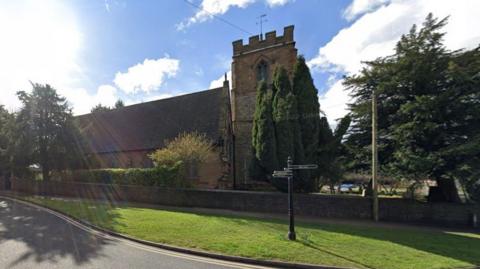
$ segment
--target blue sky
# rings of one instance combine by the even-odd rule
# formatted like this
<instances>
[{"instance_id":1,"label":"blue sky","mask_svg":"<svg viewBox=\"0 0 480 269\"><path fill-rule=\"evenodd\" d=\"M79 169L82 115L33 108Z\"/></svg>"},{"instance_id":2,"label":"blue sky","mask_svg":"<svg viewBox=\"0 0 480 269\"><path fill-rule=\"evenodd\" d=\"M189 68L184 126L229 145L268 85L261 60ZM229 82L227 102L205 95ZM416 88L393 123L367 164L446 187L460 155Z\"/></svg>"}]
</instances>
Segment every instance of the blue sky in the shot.
<instances>
[{"instance_id":1,"label":"blue sky","mask_svg":"<svg viewBox=\"0 0 480 269\"><path fill-rule=\"evenodd\" d=\"M97 83L107 83L112 80L114 74L146 59L155 59L167 56L180 60L180 69L176 77L167 81L161 88L167 91L191 91L208 87L211 80L216 79L230 68L232 49L231 42L238 39L248 39L249 35L217 19L195 24L181 31L175 26L200 11L183 1L152 1L110 2L108 12L102 3L84 5L81 0L76 5L81 20L85 22L88 36L94 37L88 48L90 77ZM261 14L267 14L268 22L265 23L265 29L282 31L284 26L294 24L298 50L309 58L314 57L321 45L327 43L347 22L341 18L341 11L348 5L350 1L333 1L327 5L319 1L312 1L309 5L298 3L269 7L267 3L259 1L244 8L232 8L222 17L252 33L256 34L260 31L255 19Z\"/></svg>"},{"instance_id":2,"label":"blue sky","mask_svg":"<svg viewBox=\"0 0 480 269\"><path fill-rule=\"evenodd\" d=\"M264 26L265 31L275 30L281 35L284 26L294 24L297 51L304 55L312 69L322 108L332 120L345 114L345 104L350 101L341 84L343 74L355 74L360 68L362 60L369 60L390 54L397 39L415 23L420 23L429 11L440 17L451 15L446 44L453 49L477 46L480 42L480 31L466 26L479 25L480 11L479 1L471 0L446 1L440 0L421 1L405 0L317 0L188 0L202 7L203 11L181 0L170 1L106 0L37 1L33 0L5 1L0 0L0 34L6 42L0 42L0 57L5 60L0 63L0 103L12 110L18 109L20 105L14 94L17 90L29 90L28 80L50 84L69 100L76 114L86 113L96 104L112 105L119 98L129 104L208 89L213 81L218 79L230 70L232 50L231 42L238 39L248 39L249 34L239 30L210 15L214 14L254 34L260 31L255 19L262 14L267 14L267 21Z\"/></svg>"}]
</instances>

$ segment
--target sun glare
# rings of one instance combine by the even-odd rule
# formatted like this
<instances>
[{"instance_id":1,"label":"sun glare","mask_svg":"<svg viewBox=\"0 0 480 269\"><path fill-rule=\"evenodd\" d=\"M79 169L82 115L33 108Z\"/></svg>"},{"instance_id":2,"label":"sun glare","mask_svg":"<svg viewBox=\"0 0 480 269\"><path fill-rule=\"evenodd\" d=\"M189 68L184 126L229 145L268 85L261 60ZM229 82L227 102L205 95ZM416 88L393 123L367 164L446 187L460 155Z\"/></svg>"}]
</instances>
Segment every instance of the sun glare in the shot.
<instances>
[{"instance_id":1,"label":"sun glare","mask_svg":"<svg viewBox=\"0 0 480 269\"><path fill-rule=\"evenodd\" d=\"M15 109L20 105L14 95L17 90L30 90L29 80L40 83L48 83L58 87L68 87L71 82L72 74L82 71L77 63L82 41L82 36L72 10L67 6L68 2L50 1L14 1L1 4L0 9L0 34L1 38L0 47L0 85L1 92L0 97L0 104L4 104L10 109Z\"/></svg>"}]
</instances>

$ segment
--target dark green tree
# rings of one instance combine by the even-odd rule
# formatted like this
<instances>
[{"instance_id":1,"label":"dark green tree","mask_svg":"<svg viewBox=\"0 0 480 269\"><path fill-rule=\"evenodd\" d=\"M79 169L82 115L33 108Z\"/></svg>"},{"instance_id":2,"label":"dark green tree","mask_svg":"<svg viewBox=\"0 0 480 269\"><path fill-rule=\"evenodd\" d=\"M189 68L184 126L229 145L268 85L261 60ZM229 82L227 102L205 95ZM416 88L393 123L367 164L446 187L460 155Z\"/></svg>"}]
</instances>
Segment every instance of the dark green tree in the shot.
<instances>
[{"instance_id":1,"label":"dark green tree","mask_svg":"<svg viewBox=\"0 0 480 269\"><path fill-rule=\"evenodd\" d=\"M73 116L65 98L59 96L56 91L50 85L32 84L33 88L31 93L21 91L17 93L18 97L23 105L18 115L17 120L20 144L27 143L30 145L30 158L23 156L27 160L31 161L31 164L38 163L42 170L42 175L44 180L49 180L51 171L63 169L70 165L72 159L78 157L76 144L73 135Z\"/></svg>"},{"instance_id":2,"label":"dark green tree","mask_svg":"<svg viewBox=\"0 0 480 269\"><path fill-rule=\"evenodd\" d=\"M114 104L115 109L121 108L125 106L123 101L120 99L118 99L115 104L115 106Z\"/></svg>"},{"instance_id":3,"label":"dark green tree","mask_svg":"<svg viewBox=\"0 0 480 269\"><path fill-rule=\"evenodd\" d=\"M320 111L320 107L318 97L318 92L314 84L308 67L305 62L305 58L303 56L299 56L294 67L293 76L293 92L296 97L298 110L298 120L300 127L300 131L302 140L302 144L305 152L305 162L310 163L316 163L319 133Z\"/></svg>"},{"instance_id":4,"label":"dark green tree","mask_svg":"<svg viewBox=\"0 0 480 269\"><path fill-rule=\"evenodd\" d=\"M320 120L319 137L319 145L317 153L318 170L319 184L322 185L328 184L332 193L334 192L334 187L341 180L346 169L345 161L345 147L343 140L350 125L351 120L349 114L341 119L339 121L334 131L331 128L326 117L322 117Z\"/></svg>"},{"instance_id":5,"label":"dark green tree","mask_svg":"<svg viewBox=\"0 0 480 269\"><path fill-rule=\"evenodd\" d=\"M273 80L273 91L275 94L273 101L273 117L276 137L277 159L280 167L286 167L288 155L292 158L294 163L305 163L304 151L301 139L301 132L298 119L299 119L297 104L296 98L292 90L289 78L286 70L282 67L277 67L274 73ZM312 191L314 187L307 173L302 173L295 176L297 177L295 188L301 191ZM277 185L280 190L286 190L285 184Z\"/></svg>"},{"instance_id":6,"label":"dark green tree","mask_svg":"<svg viewBox=\"0 0 480 269\"><path fill-rule=\"evenodd\" d=\"M13 127L12 123L14 122L14 114L10 113L0 104L0 176L11 172L12 156L13 152L14 139L11 128Z\"/></svg>"},{"instance_id":7,"label":"dark green tree","mask_svg":"<svg viewBox=\"0 0 480 269\"><path fill-rule=\"evenodd\" d=\"M479 48L469 51L448 51L441 40L445 34L441 31L448 19L436 20L430 13L419 31L414 25L409 33L403 36L397 44L394 54L368 63L359 75L348 77L344 84L352 90L356 102L350 106L353 124L347 143L352 156L351 168L369 169L369 149L371 141L371 97L373 89L378 96L379 159L383 172L400 177L418 180L427 178L436 180L438 184L438 193L447 201L458 201L454 180L469 181L478 171L478 162L480 154L480 102L480 79L479 75L480 65Z\"/></svg>"},{"instance_id":8,"label":"dark green tree","mask_svg":"<svg viewBox=\"0 0 480 269\"><path fill-rule=\"evenodd\" d=\"M22 177L30 175L28 167L32 162L32 150L31 142L25 138L20 128L21 127L17 122L17 118L15 113L11 113L4 109L3 106L0 106L0 176L4 176L8 178L14 175Z\"/></svg>"},{"instance_id":9,"label":"dark green tree","mask_svg":"<svg viewBox=\"0 0 480 269\"><path fill-rule=\"evenodd\" d=\"M111 110L111 108L107 106L105 106L101 104L98 104L91 109L91 113L106 112Z\"/></svg>"},{"instance_id":10,"label":"dark green tree","mask_svg":"<svg viewBox=\"0 0 480 269\"><path fill-rule=\"evenodd\" d=\"M11 140L10 155L11 161L10 165L12 174L21 177L27 177L31 176L30 170L27 168L31 165L35 163L34 148L34 141L30 138L32 138L32 127L26 117L27 117L26 113L22 113L18 112L20 113L15 113L15 117L14 121L10 123L10 128L7 129L10 134L11 132Z\"/></svg>"},{"instance_id":11,"label":"dark green tree","mask_svg":"<svg viewBox=\"0 0 480 269\"><path fill-rule=\"evenodd\" d=\"M258 86L257 90L256 103L253 122L252 135L252 144L254 155L253 169L260 169L260 171L256 171L252 173L258 177L269 178L274 170L278 168L275 131L272 112L272 98L271 93L268 89L265 81L261 81Z\"/></svg>"},{"instance_id":12,"label":"dark green tree","mask_svg":"<svg viewBox=\"0 0 480 269\"><path fill-rule=\"evenodd\" d=\"M286 166L288 156L291 156L296 163L300 163L304 161L304 156L303 147L301 141L301 137L300 128L298 120L299 119L296 98L292 91L291 84L286 70L282 67L277 67L273 76L273 84L275 95L273 101L273 118L275 126L275 130L277 141L277 157L281 168Z\"/></svg>"}]
</instances>

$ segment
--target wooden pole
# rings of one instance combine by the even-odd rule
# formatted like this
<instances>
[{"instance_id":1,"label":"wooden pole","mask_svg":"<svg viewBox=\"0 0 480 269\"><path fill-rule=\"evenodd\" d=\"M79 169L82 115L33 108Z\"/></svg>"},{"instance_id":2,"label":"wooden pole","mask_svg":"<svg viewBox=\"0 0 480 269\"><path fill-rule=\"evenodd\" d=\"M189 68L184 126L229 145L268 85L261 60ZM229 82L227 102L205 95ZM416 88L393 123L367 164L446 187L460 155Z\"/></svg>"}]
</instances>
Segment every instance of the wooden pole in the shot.
<instances>
[{"instance_id":1,"label":"wooden pole","mask_svg":"<svg viewBox=\"0 0 480 269\"><path fill-rule=\"evenodd\" d=\"M377 135L378 137L377 130L377 95L374 89L372 95L372 198L373 202L372 215L375 222L379 220L378 212L379 208L378 201L378 193L377 195L378 187L377 180L378 166Z\"/></svg>"}]
</instances>

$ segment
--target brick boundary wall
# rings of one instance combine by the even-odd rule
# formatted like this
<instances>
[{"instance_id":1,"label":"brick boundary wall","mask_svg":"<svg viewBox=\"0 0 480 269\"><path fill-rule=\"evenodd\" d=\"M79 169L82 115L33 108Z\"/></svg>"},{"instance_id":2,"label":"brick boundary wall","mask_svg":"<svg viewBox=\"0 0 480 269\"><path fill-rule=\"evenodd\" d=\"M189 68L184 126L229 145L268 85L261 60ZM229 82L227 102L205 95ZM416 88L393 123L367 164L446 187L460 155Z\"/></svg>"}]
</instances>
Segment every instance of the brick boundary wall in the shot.
<instances>
[{"instance_id":1,"label":"brick boundary wall","mask_svg":"<svg viewBox=\"0 0 480 269\"><path fill-rule=\"evenodd\" d=\"M264 213L276 213L283 214L287 212L287 196L283 193L221 190L175 189L135 186L51 181L47 182L19 179L13 179L10 190L27 194L97 199L104 199L171 206L211 208ZM380 220L385 221L420 223L438 225L461 226L471 226L472 213L476 213L480 218L480 206L476 205L440 203L423 203L397 198L381 198L379 202L379 214ZM322 195L314 194L294 194L296 214L309 217L320 217L354 219L371 219L371 200L363 197ZM5 183L0 178L0 189L4 189Z\"/></svg>"}]
</instances>

